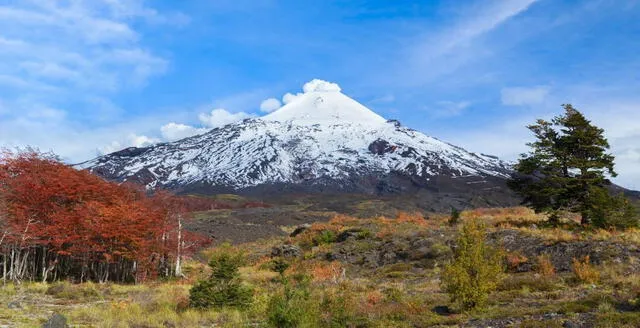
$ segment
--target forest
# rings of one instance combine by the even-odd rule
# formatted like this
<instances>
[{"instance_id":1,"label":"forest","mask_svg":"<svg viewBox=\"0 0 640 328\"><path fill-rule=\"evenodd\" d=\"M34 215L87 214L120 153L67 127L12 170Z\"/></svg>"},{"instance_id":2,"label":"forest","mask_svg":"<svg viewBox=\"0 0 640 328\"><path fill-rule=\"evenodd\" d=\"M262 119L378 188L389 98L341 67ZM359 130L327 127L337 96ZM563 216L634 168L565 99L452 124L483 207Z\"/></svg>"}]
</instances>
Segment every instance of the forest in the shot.
<instances>
[{"instance_id":1,"label":"forest","mask_svg":"<svg viewBox=\"0 0 640 328\"><path fill-rule=\"evenodd\" d=\"M77 170L63 163L54 155L29 149L20 151L4 151L0 156L0 255L2 280L18 282L25 280L46 282L64 280L79 282L91 281L100 282L138 282L157 277L180 276L182 258L207 243L207 238L184 230L183 225L188 213L199 207L214 208L215 204L188 201L185 197L178 197L164 191L159 191L151 195L142 188L131 184L117 184L106 181L85 171Z\"/></svg>"}]
</instances>

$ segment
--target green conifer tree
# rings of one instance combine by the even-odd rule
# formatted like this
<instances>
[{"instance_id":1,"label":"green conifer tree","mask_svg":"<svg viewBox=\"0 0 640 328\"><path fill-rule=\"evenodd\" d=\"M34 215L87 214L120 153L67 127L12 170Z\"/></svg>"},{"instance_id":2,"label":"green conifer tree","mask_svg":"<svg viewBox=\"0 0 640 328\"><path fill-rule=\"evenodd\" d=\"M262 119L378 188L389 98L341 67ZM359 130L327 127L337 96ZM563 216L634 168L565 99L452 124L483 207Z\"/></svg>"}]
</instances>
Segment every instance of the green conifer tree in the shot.
<instances>
[{"instance_id":1,"label":"green conifer tree","mask_svg":"<svg viewBox=\"0 0 640 328\"><path fill-rule=\"evenodd\" d=\"M594 220L600 225L607 225L605 216L607 215L603 209L610 208L615 199L609 195L606 186L610 184L608 177L615 177L614 164L614 157L608 153L609 144L604 135L604 130L594 125L581 113L569 104L564 106L565 114L556 117L550 122L541 119L528 127L537 139L528 145L532 150L527 154L523 154L516 167L517 174L508 182L509 186L524 198L522 202L537 211L549 213L551 222L557 223L559 212L564 210L580 213L582 217L582 224L591 224Z\"/></svg>"}]
</instances>

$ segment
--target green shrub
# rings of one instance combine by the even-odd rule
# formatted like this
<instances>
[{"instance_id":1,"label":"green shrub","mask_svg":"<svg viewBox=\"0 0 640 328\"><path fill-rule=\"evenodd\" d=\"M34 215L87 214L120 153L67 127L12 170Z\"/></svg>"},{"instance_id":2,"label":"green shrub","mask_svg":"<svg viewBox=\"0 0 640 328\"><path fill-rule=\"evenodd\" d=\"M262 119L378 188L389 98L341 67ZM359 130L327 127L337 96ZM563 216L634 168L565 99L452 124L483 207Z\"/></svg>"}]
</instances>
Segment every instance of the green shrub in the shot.
<instances>
[{"instance_id":1,"label":"green shrub","mask_svg":"<svg viewBox=\"0 0 640 328\"><path fill-rule=\"evenodd\" d=\"M639 227L640 217L637 210L633 204L622 194L615 196L609 196L608 192L604 191L600 195L598 194L592 197L600 199L596 202L599 206L592 208L590 212L593 217L593 225L597 227L606 228L618 228L622 229Z\"/></svg>"},{"instance_id":2,"label":"green shrub","mask_svg":"<svg viewBox=\"0 0 640 328\"><path fill-rule=\"evenodd\" d=\"M489 293L495 290L502 277L503 271L501 254L498 250L486 244L486 230L484 225L472 219L464 224L457 239L457 245L454 251L454 260L445 266L441 276L443 288L450 296L453 302L457 303L464 309L470 309L485 306Z\"/></svg>"},{"instance_id":3,"label":"green shrub","mask_svg":"<svg viewBox=\"0 0 640 328\"><path fill-rule=\"evenodd\" d=\"M282 276L284 276L284 272L290 267L290 265L287 261L282 258L276 258L271 261L271 270L278 273Z\"/></svg>"},{"instance_id":4,"label":"green shrub","mask_svg":"<svg viewBox=\"0 0 640 328\"><path fill-rule=\"evenodd\" d=\"M398 303L402 302L405 296L403 292L399 289L394 287L390 287L383 290L383 294L385 299L385 301Z\"/></svg>"},{"instance_id":5,"label":"green shrub","mask_svg":"<svg viewBox=\"0 0 640 328\"><path fill-rule=\"evenodd\" d=\"M345 288L341 287L338 291L325 293L321 305L322 312L321 321L321 326L324 327L336 328L347 327L366 327L366 319L357 317L353 308L354 300L351 293Z\"/></svg>"},{"instance_id":6,"label":"green shrub","mask_svg":"<svg viewBox=\"0 0 640 328\"><path fill-rule=\"evenodd\" d=\"M373 235L371 231L367 229L362 229L361 231L357 232L356 237L357 240L361 240L371 238Z\"/></svg>"},{"instance_id":7,"label":"green shrub","mask_svg":"<svg viewBox=\"0 0 640 328\"><path fill-rule=\"evenodd\" d=\"M336 242L337 238L336 234L334 231L328 230L322 230L319 234L315 236L313 240L314 240L315 245L330 244Z\"/></svg>"},{"instance_id":8,"label":"green shrub","mask_svg":"<svg viewBox=\"0 0 640 328\"><path fill-rule=\"evenodd\" d=\"M452 206L450 216L448 222L451 225L456 225L459 221L461 214L461 213L457 208L453 207Z\"/></svg>"},{"instance_id":9,"label":"green shrub","mask_svg":"<svg viewBox=\"0 0 640 328\"><path fill-rule=\"evenodd\" d=\"M310 280L308 276L296 276L293 284L287 279L283 277L283 291L272 296L267 306L267 312L268 324L273 327L282 328L313 327L317 327L319 321L317 309L317 305L310 300L309 283Z\"/></svg>"},{"instance_id":10,"label":"green shrub","mask_svg":"<svg viewBox=\"0 0 640 328\"><path fill-rule=\"evenodd\" d=\"M191 288L189 298L189 303L191 307L198 308L222 307L226 306L243 308L248 306L252 302L253 290L242 283L238 269L244 261L244 256L240 253L234 253L224 250L213 255L209 263L212 273L208 279L199 281Z\"/></svg>"}]
</instances>

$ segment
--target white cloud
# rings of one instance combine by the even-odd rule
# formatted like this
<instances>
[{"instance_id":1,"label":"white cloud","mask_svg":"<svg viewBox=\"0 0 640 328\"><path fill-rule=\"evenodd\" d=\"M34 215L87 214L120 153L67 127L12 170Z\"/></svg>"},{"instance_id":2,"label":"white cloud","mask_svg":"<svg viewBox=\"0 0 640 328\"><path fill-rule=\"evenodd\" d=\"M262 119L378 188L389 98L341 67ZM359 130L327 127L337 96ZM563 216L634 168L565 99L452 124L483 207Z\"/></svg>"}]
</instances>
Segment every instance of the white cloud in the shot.
<instances>
[{"instance_id":1,"label":"white cloud","mask_svg":"<svg viewBox=\"0 0 640 328\"><path fill-rule=\"evenodd\" d=\"M212 128L219 127L257 116L244 112L231 112L222 108L217 108L207 112L200 112L198 118L203 127L196 126L180 123L172 122L165 124L160 127L160 132L161 138L149 137L145 135L129 134L127 138L122 140L113 141L104 147L100 148L100 153L111 152L127 147L132 147L147 146L151 144L163 141L173 141L208 132ZM303 89L305 93L310 92L333 92L342 90L336 83L315 79L304 84ZM271 112L281 107L280 101L274 98L268 98L259 105L262 112ZM239 96L221 100L215 103L232 103L241 104L245 102L247 98L251 99L255 99L255 93L244 93ZM285 103L302 94L293 95L289 93L284 96Z\"/></svg>"},{"instance_id":2,"label":"white cloud","mask_svg":"<svg viewBox=\"0 0 640 328\"><path fill-rule=\"evenodd\" d=\"M113 92L126 87L143 85L150 77L164 73L168 65L167 61L146 49L142 43L142 36L138 29L143 23L160 21L171 23L170 15L163 15L144 5L142 0L123 1L119 0L72 1L28 0L0 6L0 46L3 50L0 54L0 74L14 78L14 82L21 80L25 83L14 83L14 87L19 87L28 92L38 85L55 85L60 91L69 88L69 92L76 92L75 88L79 87L93 93Z\"/></svg>"},{"instance_id":3,"label":"white cloud","mask_svg":"<svg viewBox=\"0 0 640 328\"><path fill-rule=\"evenodd\" d=\"M124 90L144 86L152 77L165 73L170 63L146 46L143 31L150 28L157 29L160 23L171 29L188 21L188 17L178 13L161 13L146 5L144 0L79 0L67 1L45 0L27 0L0 3L0 87L3 91L0 125L0 146L32 145L55 151L71 161L84 160L101 152L100 145L107 145L106 150L134 146L142 146L161 141L156 135L158 125L174 119L158 115L138 120L129 119L130 123L114 123L122 120L123 111L109 100L113 95Z\"/></svg>"},{"instance_id":4,"label":"white cloud","mask_svg":"<svg viewBox=\"0 0 640 328\"><path fill-rule=\"evenodd\" d=\"M459 2L452 2L456 7L454 18L447 27L430 29L426 32L420 35L403 47L396 65L389 66L388 70L384 69L380 75L381 83L391 81L396 85L417 85L427 82L432 82L452 72L469 63L494 53L494 49L489 48L484 37L517 16L528 10L538 0L488 0L486 1L477 1L461 10L457 7Z\"/></svg>"},{"instance_id":5,"label":"white cloud","mask_svg":"<svg viewBox=\"0 0 640 328\"><path fill-rule=\"evenodd\" d=\"M262 112L269 113L274 111L278 109L282 106L282 104L278 99L274 98L268 98L263 101L260 105L260 109Z\"/></svg>"},{"instance_id":6,"label":"white cloud","mask_svg":"<svg viewBox=\"0 0 640 328\"><path fill-rule=\"evenodd\" d=\"M204 133L210 130L206 128L198 128L191 126L172 122L162 126L160 130L163 138L168 141L173 141L185 138Z\"/></svg>"},{"instance_id":7,"label":"white cloud","mask_svg":"<svg viewBox=\"0 0 640 328\"><path fill-rule=\"evenodd\" d=\"M209 113L203 113L199 114L199 119L202 124L208 127L214 128L223 126L228 124L237 122L247 118L255 117L255 115L245 113L245 112L232 113L224 109L219 108L213 110Z\"/></svg>"},{"instance_id":8,"label":"white cloud","mask_svg":"<svg viewBox=\"0 0 640 328\"><path fill-rule=\"evenodd\" d=\"M133 135L129 135L128 139L133 147L144 147L152 145L156 143L160 142L160 140L156 138L152 138L147 136L141 135L131 134Z\"/></svg>"},{"instance_id":9,"label":"white cloud","mask_svg":"<svg viewBox=\"0 0 640 328\"><path fill-rule=\"evenodd\" d=\"M208 132L212 128L223 126L232 123L248 118L256 116L244 112L232 113L224 109L217 108L209 112L202 112L197 116L203 126L201 127L180 123L172 122L161 125L159 129L160 137L149 136L157 133L147 125L138 129L140 131L146 130L151 134L124 133L121 135L127 135L127 137L108 142L107 145L98 149L98 154L104 154L120 150L129 147L144 147L161 142L178 140Z\"/></svg>"},{"instance_id":10,"label":"white cloud","mask_svg":"<svg viewBox=\"0 0 640 328\"><path fill-rule=\"evenodd\" d=\"M370 101L370 103L391 103L395 101L396 99L394 95L393 94L389 94L384 96L376 98Z\"/></svg>"},{"instance_id":11,"label":"white cloud","mask_svg":"<svg viewBox=\"0 0 640 328\"><path fill-rule=\"evenodd\" d=\"M547 97L549 93L549 88L545 86L538 86L534 87L517 87L503 88L501 91L501 98L502 104L510 106L526 106L537 105L543 103Z\"/></svg>"},{"instance_id":12,"label":"white cloud","mask_svg":"<svg viewBox=\"0 0 640 328\"><path fill-rule=\"evenodd\" d=\"M335 83L330 82L318 79L313 79L303 85L303 93L318 92L338 92L342 90L339 85Z\"/></svg>"},{"instance_id":13,"label":"white cloud","mask_svg":"<svg viewBox=\"0 0 640 328\"><path fill-rule=\"evenodd\" d=\"M129 125L127 129L118 129L111 133L111 141L105 142L103 138L100 144L107 145L98 148L98 154L100 155L120 150L129 147L144 147L161 142L174 141L205 133L214 128L237 122L247 118L255 117L255 115L249 114L242 112L233 113L221 108L217 108L209 112L200 112L198 117L202 126L195 126L187 124L172 122L160 125L157 118L153 124L158 124L160 128L154 128L151 123L146 120L135 120L149 123L138 127ZM122 138L117 137L114 142L112 136L125 135L128 137ZM147 131L143 134L135 133L131 133L130 130L139 131ZM0 144L2 141L2 133L0 133ZM159 132L159 136L154 136Z\"/></svg>"},{"instance_id":14,"label":"white cloud","mask_svg":"<svg viewBox=\"0 0 640 328\"><path fill-rule=\"evenodd\" d=\"M457 102L451 101L441 101L437 103L437 108L431 112L434 117L440 117L442 118L458 116L462 114L466 108L467 108L472 104L467 101L461 101Z\"/></svg>"},{"instance_id":15,"label":"white cloud","mask_svg":"<svg viewBox=\"0 0 640 328\"><path fill-rule=\"evenodd\" d=\"M302 95L302 93L298 93L294 94L290 93L286 93L283 97L282 99L284 104L288 104L294 101L294 100Z\"/></svg>"},{"instance_id":16,"label":"white cloud","mask_svg":"<svg viewBox=\"0 0 640 328\"><path fill-rule=\"evenodd\" d=\"M511 0L507 1L501 0L494 1L492 2L481 1L482 8L471 8L469 14L473 15L468 19L461 21L440 39L438 43L439 51L445 53L451 51L456 47L468 43L473 39L494 29L513 17L527 10L536 0Z\"/></svg>"},{"instance_id":17,"label":"white cloud","mask_svg":"<svg viewBox=\"0 0 640 328\"><path fill-rule=\"evenodd\" d=\"M66 112L62 110L45 106L36 105L30 109L26 112L26 117L30 119L40 119L52 121L57 121L61 120L66 117Z\"/></svg>"},{"instance_id":18,"label":"white cloud","mask_svg":"<svg viewBox=\"0 0 640 328\"><path fill-rule=\"evenodd\" d=\"M341 91L341 87L336 83L331 82L319 79L314 79L303 84L303 92L294 94L289 92L283 95L282 99L282 103L286 105L292 102L296 99L301 96L305 93L314 92L337 92Z\"/></svg>"},{"instance_id":19,"label":"white cloud","mask_svg":"<svg viewBox=\"0 0 640 328\"><path fill-rule=\"evenodd\" d=\"M38 62L27 61L20 63L20 67L25 70L29 76L35 77L39 77L58 80L67 80L72 81L80 77L80 73L63 65L59 63L45 62Z\"/></svg>"},{"instance_id":20,"label":"white cloud","mask_svg":"<svg viewBox=\"0 0 640 328\"><path fill-rule=\"evenodd\" d=\"M102 147L98 150L100 154L106 154L114 152L130 147L147 147L157 143L161 141L161 140L143 135L130 134L122 140L118 141L112 141L109 145Z\"/></svg>"}]
</instances>

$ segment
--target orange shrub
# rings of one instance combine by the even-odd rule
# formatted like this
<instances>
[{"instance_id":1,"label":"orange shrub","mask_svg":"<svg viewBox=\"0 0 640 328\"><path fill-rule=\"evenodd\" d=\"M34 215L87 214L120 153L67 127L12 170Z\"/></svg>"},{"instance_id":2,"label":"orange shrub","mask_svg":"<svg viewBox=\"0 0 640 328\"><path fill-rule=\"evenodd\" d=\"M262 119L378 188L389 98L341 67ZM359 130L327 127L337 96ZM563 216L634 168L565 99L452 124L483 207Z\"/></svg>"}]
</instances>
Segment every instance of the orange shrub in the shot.
<instances>
[{"instance_id":1,"label":"orange shrub","mask_svg":"<svg viewBox=\"0 0 640 328\"><path fill-rule=\"evenodd\" d=\"M480 208L463 211L460 216L464 219L481 219L491 221L496 225L503 227L510 227L512 223L516 222L522 224L535 223L547 219L542 215L536 214L534 211L525 207L509 207L507 208Z\"/></svg>"},{"instance_id":2,"label":"orange shrub","mask_svg":"<svg viewBox=\"0 0 640 328\"><path fill-rule=\"evenodd\" d=\"M598 282L600 278L600 272L595 268L591 265L589 256L584 256L583 262L573 257L572 268L575 276L578 281L585 283L589 283L593 284Z\"/></svg>"},{"instance_id":3,"label":"orange shrub","mask_svg":"<svg viewBox=\"0 0 640 328\"><path fill-rule=\"evenodd\" d=\"M346 215L344 215L340 214L333 217L329 222L330 225L338 226L341 227L354 225L358 224L358 223L363 220Z\"/></svg>"},{"instance_id":4,"label":"orange shrub","mask_svg":"<svg viewBox=\"0 0 640 328\"><path fill-rule=\"evenodd\" d=\"M322 240L329 240L335 238L343 228L341 225L328 223L323 223L317 222L312 224L310 228L300 234L296 236L291 240L295 241L299 245L304 248L310 248L318 245L324 243Z\"/></svg>"},{"instance_id":5,"label":"orange shrub","mask_svg":"<svg viewBox=\"0 0 640 328\"><path fill-rule=\"evenodd\" d=\"M377 225L386 226L390 225L395 222L394 220L381 216L376 218L375 217L374 221Z\"/></svg>"},{"instance_id":6,"label":"orange shrub","mask_svg":"<svg viewBox=\"0 0 640 328\"><path fill-rule=\"evenodd\" d=\"M405 223L413 224L421 227L425 227L427 226L427 222L424 217L419 213L413 213L399 212L396 218L396 223L400 224Z\"/></svg>"},{"instance_id":7,"label":"orange shrub","mask_svg":"<svg viewBox=\"0 0 640 328\"><path fill-rule=\"evenodd\" d=\"M323 282L330 281L334 283L339 282L343 277L346 272L339 261L329 262L330 263L323 262L319 262L312 265L310 272L313 281L318 282Z\"/></svg>"},{"instance_id":8,"label":"orange shrub","mask_svg":"<svg viewBox=\"0 0 640 328\"><path fill-rule=\"evenodd\" d=\"M556 272L555 268L548 255L544 254L539 256L536 259L536 271L541 275L548 278L554 276Z\"/></svg>"},{"instance_id":9,"label":"orange shrub","mask_svg":"<svg viewBox=\"0 0 640 328\"><path fill-rule=\"evenodd\" d=\"M506 264L507 264L507 268L511 271L516 271L521 264L528 262L528 258L518 252L511 252L513 253L508 253L505 258Z\"/></svg>"},{"instance_id":10,"label":"orange shrub","mask_svg":"<svg viewBox=\"0 0 640 328\"><path fill-rule=\"evenodd\" d=\"M308 231L313 232L317 232L327 230L335 231L339 231L341 227L327 223L316 222L311 225L311 226L308 230Z\"/></svg>"},{"instance_id":11,"label":"orange shrub","mask_svg":"<svg viewBox=\"0 0 640 328\"><path fill-rule=\"evenodd\" d=\"M391 226L385 226L376 233L376 237L380 239L384 239L393 235L395 231L395 229Z\"/></svg>"},{"instance_id":12,"label":"orange shrub","mask_svg":"<svg viewBox=\"0 0 640 328\"><path fill-rule=\"evenodd\" d=\"M384 299L384 295L379 291L375 290L366 294L366 301L367 305L372 306L374 306L381 303Z\"/></svg>"}]
</instances>

